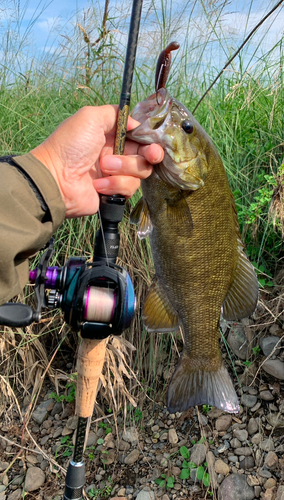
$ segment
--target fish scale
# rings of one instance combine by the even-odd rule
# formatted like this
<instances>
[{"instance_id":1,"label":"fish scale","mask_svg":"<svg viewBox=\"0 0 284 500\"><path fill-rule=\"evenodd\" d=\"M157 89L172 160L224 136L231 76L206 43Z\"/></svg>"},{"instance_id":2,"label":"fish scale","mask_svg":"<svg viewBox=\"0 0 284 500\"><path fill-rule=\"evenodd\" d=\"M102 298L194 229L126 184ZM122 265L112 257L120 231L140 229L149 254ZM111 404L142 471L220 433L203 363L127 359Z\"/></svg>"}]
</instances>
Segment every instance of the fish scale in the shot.
<instances>
[{"instance_id":1,"label":"fish scale","mask_svg":"<svg viewBox=\"0 0 284 500\"><path fill-rule=\"evenodd\" d=\"M144 303L143 314L144 323L148 331L167 332L182 327L184 336L184 348L168 388L167 403L170 412L183 411L196 404L210 404L230 412L237 412L239 408L238 399L229 375L222 361L219 343L219 323L222 305L225 320L237 320L252 314L258 301L258 282L253 268L243 251L234 201L222 161L210 138L188 110L171 96L164 87L136 106L132 114L133 118L141 122L139 126L128 133L128 137L140 143L158 143L166 150L163 162L156 166L151 176L141 182L143 196L131 214L131 221L138 224L138 234L143 238L149 234L156 276Z\"/></svg>"}]
</instances>

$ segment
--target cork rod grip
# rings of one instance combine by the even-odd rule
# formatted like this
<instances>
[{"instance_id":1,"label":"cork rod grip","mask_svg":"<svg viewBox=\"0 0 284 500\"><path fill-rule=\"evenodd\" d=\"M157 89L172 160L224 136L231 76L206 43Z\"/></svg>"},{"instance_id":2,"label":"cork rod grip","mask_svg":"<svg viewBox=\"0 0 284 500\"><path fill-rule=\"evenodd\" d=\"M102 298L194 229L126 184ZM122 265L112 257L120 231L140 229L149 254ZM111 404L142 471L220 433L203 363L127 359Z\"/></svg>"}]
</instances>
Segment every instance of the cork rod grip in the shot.
<instances>
[{"instance_id":1,"label":"cork rod grip","mask_svg":"<svg viewBox=\"0 0 284 500\"><path fill-rule=\"evenodd\" d=\"M83 339L79 347L77 362L77 371L78 375L76 399L76 406L75 413L80 417L89 417L92 415L97 393L99 378L101 374L105 358L106 346L107 339L100 340L88 339Z\"/></svg>"}]
</instances>

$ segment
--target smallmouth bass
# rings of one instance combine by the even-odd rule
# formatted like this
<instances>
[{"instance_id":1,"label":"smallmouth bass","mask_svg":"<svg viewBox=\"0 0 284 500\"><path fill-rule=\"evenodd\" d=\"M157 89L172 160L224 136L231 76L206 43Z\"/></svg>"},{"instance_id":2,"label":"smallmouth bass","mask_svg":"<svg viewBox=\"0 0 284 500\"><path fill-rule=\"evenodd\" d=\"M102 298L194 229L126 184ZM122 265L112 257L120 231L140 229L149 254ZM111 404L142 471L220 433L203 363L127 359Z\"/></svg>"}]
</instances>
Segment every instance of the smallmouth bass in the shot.
<instances>
[{"instance_id":1,"label":"smallmouth bass","mask_svg":"<svg viewBox=\"0 0 284 500\"><path fill-rule=\"evenodd\" d=\"M161 88L134 108L131 116L142 124L127 133L128 138L142 144L158 143L164 148L165 154L163 162L155 166L152 175L142 182L142 196L131 215L131 221L138 224L138 233L141 239L149 234L156 276L145 300L143 318L146 328L151 332L170 332L182 327L185 341L183 351L168 388L167 405L170 412L182 412L195 405L209 404L228 412L239 412L238 399L229 375L222 361L219 343L219 325L221 309L224 318L228 320L239 320L252 314L256 307L258 298L258 281L253 267L244 253L234 201L222 161L210 138L186 107L171 96L166 88Z\"/></svg>"}]
</instances>

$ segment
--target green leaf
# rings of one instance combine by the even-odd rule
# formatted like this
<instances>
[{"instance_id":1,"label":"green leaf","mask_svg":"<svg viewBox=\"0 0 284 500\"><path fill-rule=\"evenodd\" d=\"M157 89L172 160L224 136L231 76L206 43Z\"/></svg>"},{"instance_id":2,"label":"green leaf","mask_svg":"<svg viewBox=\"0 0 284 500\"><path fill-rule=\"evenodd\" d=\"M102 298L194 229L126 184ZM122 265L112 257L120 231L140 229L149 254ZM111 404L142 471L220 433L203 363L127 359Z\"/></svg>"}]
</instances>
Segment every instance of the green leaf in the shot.
<instances>
[{"instance_id":1,"label":"green leaf","mask_svg":"<svg viewBox=\"0 0 284 500\"><path fill-rule=\"evenodd\" d=\"M180 479L186 479L190 477L190 470L188 469L182 469L181 473L180 474Z\"/></svg>"},{"instance_id":2,"label":"green leaf","mask_svg":"<svg viewBox=\"0 0 284 500\"><path fill-rule=\"evenodd\" d=\"M159 485L161 487L163 487L165 484L165 480L160 478L159 478L155 480L155 483Z\"/></svg>"},{"instance_id":3,"label":"green leaf","mask_svg":"<svg viewBox=\"0 0 284 500\"><path fill-rule=\"evenodd\" d=\"M182 464L182 468L188 468L188 463L185 459Z\"/></svg>"},{"instance_id":4,"label":"green leaf","mask_svg":"<svg viewBox=\"0 0 284 500\"><path fill-rule=\"evenodd\" d=\"M98 445L100 445L104 444L104 439L103 438L99 438L97 442Z\"/></svg>"},{"instance_id":5,"label":"green leaf","mask_svg":"<svg viewBox=\"0 0 284 500\"><path fill-rule=\"evenodd\" d=\"M210 484L210 474L205 472L203 477L202 481L205 487L208 487Z\"/></svg>"},{"instance_id":6,"label":"green leaf","mask_svg":"<svg viewBox=\"0 0 284 500\"><path fill-rule=\"evenodd\" d=\"M190 455L190 453L187 447L186 446L182 446L180 449L180 454L181 454L183 458L188 459Z\"/></svg>"},{"instance_id":7,"label":"green leaf","mask_svg":"<svg viewBox=\"0 0 284 500\"><path fill-rule=\"evenodd\" d=\"M174 484L175 480L173 476L169 476L171 477L168 477L167 482L167 488L173 488L174 486Z\"/></svg>"},{"instance_id":8,"label":"green leaf","mask_svg":"<svg viewBox=\"0 0 284 500\"><path fill-rule=\"evenodd\" d=\"M197 469L197 472L196 476L198 480L202 480L204 475L204 473L205 471L203 466L199 466Z\"/></svg>"}]
</instances>

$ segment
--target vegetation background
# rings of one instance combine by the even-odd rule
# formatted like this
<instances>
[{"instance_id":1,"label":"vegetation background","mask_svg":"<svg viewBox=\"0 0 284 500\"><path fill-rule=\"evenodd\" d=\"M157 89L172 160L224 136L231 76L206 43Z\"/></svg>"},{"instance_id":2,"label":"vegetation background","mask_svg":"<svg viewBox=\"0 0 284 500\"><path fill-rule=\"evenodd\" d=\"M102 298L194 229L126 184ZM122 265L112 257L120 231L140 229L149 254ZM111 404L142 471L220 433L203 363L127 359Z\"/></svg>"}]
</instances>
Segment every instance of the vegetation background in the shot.
<instances>
[{"instance_id":1,"label":"vegetation background","mask_svg":"<svg viewBox=\"0 0 284 500\"><path fill-rule=\"evenodd\" d=\"M88 8L78 12L60 31L54 22L53 34L58 31L56 41L39 51L34 40L34 28L43 15L44 7L42 2L28 25L24 22L24 13L29 1L4 1L5 7L0 9L0 154L22 154L39 144L66 118L83 106L118 102L119 98L131 6L131 2L90 2ZM211 91L197 108L195 115L215 143L222 157L236 201L243 239L249 256L256 266L260 283L267 294L272 286L274 292L277 277L278 294L283 289L279 275L283 267L283 150L284 145L283 40L283 11L281 6L260 28L221 76ZM171 41L176 40L182 45L175 55L168 85L170 92L192 110L215 77L255 25L275 3L254 0L237 3L226 0L186 0L174 2L170 0L145 0L133 88L132 105L149 95L154 89L153 74L159 52ZM77 338L62 321L60 312L45 314L42 322L25 330L5 328L1 333L0 344L1 365L0 378L3 398L17 400L18 390L24 395L29 392L35 401L47 372L58 392L70 377L66 373L66 366L75 360ZM130 401L134 406L140 397L152 400L157 397L156 390L164 389L182 342L180 335L148 335L142 327L139 306L135 322L124 338L110 340L101 393L114 410ZM153 265L148 241L140 242L126 215L121 229L122 237L120 263L128 269L134 282L138 303L142 304L153 273ZM56 253L52 265L63 265L70 256L85 254L91 258L97 221L95 217L65 221L56 236ZM27 287L24 300L32 300L32 287ZM140 193L129 202L134 205Z\"/></svg>"}]
</instances>

